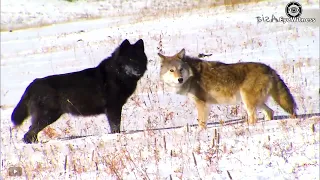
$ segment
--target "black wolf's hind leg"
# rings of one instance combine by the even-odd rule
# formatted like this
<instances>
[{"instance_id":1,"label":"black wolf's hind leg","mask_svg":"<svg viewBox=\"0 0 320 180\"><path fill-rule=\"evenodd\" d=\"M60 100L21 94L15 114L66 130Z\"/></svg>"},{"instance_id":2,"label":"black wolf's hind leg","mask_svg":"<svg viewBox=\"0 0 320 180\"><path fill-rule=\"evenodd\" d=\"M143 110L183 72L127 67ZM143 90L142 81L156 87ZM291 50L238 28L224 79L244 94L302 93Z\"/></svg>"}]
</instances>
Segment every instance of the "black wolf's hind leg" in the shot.
<instances>
[{"instance_id":1,"label":"black wolf's hind leg","mask_svg":"<svg viewBox=\"0 0 320 180\"><path fill-rule=\"evenodd\" d=\"M120 133L120 129L121 119L122 106L113 106L115 107L108 108L104 111L106 111L106 116L107 116L111 131L111 133Z\"/></svg>"},{"instance_id":2,"label":"black wolf's hind leg","mask_svg":"<svg viewBox=\"0 0 320 180\"><path fill-rule=\"evenodd\" d=\"M24 136L23 141L26 143L36 143L38 142L38 138L37 137L39 132L49 125L56 121L61 115L62 114L58 111L50 111L46 110L48 111L39 112L33 116L32 117L32 124L29 128L29 130Z\"/></svg>"}]
</instances>

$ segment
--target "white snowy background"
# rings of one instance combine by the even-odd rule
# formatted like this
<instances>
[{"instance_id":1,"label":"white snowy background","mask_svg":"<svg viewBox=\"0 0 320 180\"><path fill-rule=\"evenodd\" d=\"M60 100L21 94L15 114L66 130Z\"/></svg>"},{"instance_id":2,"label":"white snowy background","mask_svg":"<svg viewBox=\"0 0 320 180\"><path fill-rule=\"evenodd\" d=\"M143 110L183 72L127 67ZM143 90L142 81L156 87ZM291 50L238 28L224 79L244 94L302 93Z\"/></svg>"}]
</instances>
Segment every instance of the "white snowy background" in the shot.
<instances>
[{"instance_id":1,"label":"white snowy background","mask_svg":"<svg viewBox=\"0 0 320 180\"><path fill-rule=\"evenodd\" d=\"M207 0L198 1L140 0L131 1L109 0L105 1L93 0L71 2L59 0L3 0L1 4L1 178L6 179L236 179L319 179L319 127L320 123L319 108L319 27L310 25L257 22L256 16L285 16L284 7L290 1L265 1L256 3L227 6L222 5L227 1L214 2ZM141 38L145 41L145 51L149 59L148 70L139 83L139 87L123 108L122 123L122 130L128 133L109 134L109 126L104 115L84 118L65 115L39 133L40 144L24 144L21 139L31 123L28 118L20 128L13 129L10 117L13 109L18 102L26 87L33 79L50 75L75 71L96 66L103 58L108 57L119 44L126 38L133 42ZM271 100L267 102L274 109L277 120L267 121L262 120L254 127L249 126L241 120L246 114L241 105L212 105L207 132L197 133L195 106L185 97L167 92L160 80L158 51L170 56L183 48L186 50L187 55L196 56L200 53L213 54L206 60L218 60L228 63L252 61L265 63L276 69L288 86L297 102L299 119L285 119L286 113ZM9 167L22 167L24 173L19 177L9 177L8 171ZM304 10L319 8L319 1L300 1ZM68 139L75 136L89 136L76 139ZM259 112L259 117L263 118L263 114Z\"/></svg>"}]
</instances>

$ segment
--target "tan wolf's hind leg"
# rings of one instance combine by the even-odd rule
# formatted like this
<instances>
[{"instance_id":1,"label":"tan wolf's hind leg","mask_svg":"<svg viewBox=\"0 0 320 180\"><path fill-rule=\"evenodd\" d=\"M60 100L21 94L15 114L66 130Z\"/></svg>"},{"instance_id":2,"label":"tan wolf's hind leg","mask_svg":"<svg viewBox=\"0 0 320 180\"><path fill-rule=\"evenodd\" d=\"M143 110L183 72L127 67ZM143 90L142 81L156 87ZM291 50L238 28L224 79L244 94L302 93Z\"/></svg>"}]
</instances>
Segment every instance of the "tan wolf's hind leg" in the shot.
<instances>
[{"instance_id":1,"label":"tan wolf's hind leg","mask_svg":"<svg viewBox=\"0 0 320 180\"><path fill-rule=\"evenodd\" d=\"M267 120L272 120L273 119L274 111L270 108L264 103L260 106L264 113L266 121Z\"/></svg>"},{"instance_id":2,"label":"tan wolf's hind leg","mask_svg":"<svg viewBox=\"0 0 320 180\"><path fill-rule=\"evenodd\" d=\"M248 117L248 124L255 124L257 121L256 114L256 110L255 106L252 105L247 98L242 98L242 100L244 104L244 106L246 110Z\"/></svg>"},{"instance_id":3,"label":"tan wolf's hind leg","mask_svg":"<svg viewBox=\"0 0 320 180\"><path fill-rule=\"evenodd\" d=\"M267 106L263 106L265 102L270 93L270 92L272 85L272 81L270 81L270 77L262 75L258 76L255 74L247 74L247 78L243 84L243 85L240 90L240 94L248 114L248 123L251 124L255 124L257 121L257 117L256 113L257 107L261 107L262 106L264 107L264 110L268 110L271 108L266 108ZM268 116L271 116L270 110L269 112Z\"/></svg>"},{"instance_id":4,"label":"tan wolf's hind leg","mask_svg":"<svg viewBox=\"0 0 320 180\"><path fill-rule=\"evenodd\" d=\"M197 97L193 96L191 97L195 104L197 109L198 115L198 124L200 128L201 130L202 128L202 130L207 128L207 120L209 112L209 107L207 103L203 101L198 99Z\"/></svg>"},{"instance_id":5,"label":"tan wolf's hind leg","mask_svg":"<svg viewBox=\"0 0 320 180\"><path fill-rule=\"evenodd\" d=\"M252 125L257 123L257 115L256 110L257 112L257 107L261 107L260 103L265 101L261 101L265 99L267 99L261 94L256 94L253 92L242 90L240 92L242 100L243 103L248 115L248 124L252 124ZM268 115L271 116L272 113L271 112L267 110L267 106L263 106L264 110L266 110L268 111Z\"/></svg>"}]
</instances>

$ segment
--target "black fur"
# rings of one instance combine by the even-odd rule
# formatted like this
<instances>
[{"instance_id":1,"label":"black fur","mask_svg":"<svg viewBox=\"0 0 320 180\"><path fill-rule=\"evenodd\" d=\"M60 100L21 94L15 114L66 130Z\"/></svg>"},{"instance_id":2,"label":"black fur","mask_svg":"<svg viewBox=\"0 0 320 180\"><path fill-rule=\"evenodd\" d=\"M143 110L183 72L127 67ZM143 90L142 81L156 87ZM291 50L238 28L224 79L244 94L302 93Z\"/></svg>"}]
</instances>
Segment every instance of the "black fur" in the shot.
<instances>
[{"instance_id":1,"label":"black fur","mask_svg":"<svg viewBox=\"0 0 320 180\"><path fill-rule=\"evenodd\" d=\"M111 128L112 133L120 132L121 115L122 107L130 96L134 93L138 81L144 74L147 68L147 57L144 51L144 42L140 39L132 46L128 40L124 40L118 48L112 53L111 57L103 60L97 67L85 69L81 71L58 75L54 75L36 79L27 87L18 104L13 111L11 118L14 125L21 125L26 118L31 115L31 125L28 132L24 136L24 143L38 142L37 136L40 131L57 120L62 114L67 113L79 116L89 116L101 114L106 114Z\"/></svg>"}]
</instances>

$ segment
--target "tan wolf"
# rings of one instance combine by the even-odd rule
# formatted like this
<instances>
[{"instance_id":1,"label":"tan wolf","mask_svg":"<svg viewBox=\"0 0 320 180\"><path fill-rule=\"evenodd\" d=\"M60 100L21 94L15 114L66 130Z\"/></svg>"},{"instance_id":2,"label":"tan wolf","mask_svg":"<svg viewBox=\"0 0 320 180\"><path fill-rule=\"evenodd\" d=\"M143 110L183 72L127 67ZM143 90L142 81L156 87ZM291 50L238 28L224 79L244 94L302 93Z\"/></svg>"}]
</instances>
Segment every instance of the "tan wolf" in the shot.
<instances>
[{"instance_id":1,"label":"tan wolf","mask_svg":"<svg viewBox=\"0 0 320 180\"><path fill-rule=\"evenodd\" d=\"M206 129L210 104L235 104L243 101L243 103L248 115L248 124L255 124L257 121L257 116L256 114L257 108L261 108L265 114L265 118L269 120L273 119L273 110L268 107L265 103L270 95L284 110L290 114L292 118L296 118L296 104L294 99L286 85L274 69L262 63L252 62L244 62L228 64L217 61L205 61L198 58L186 56L184 48L180 52L172 56L168 56L158 53L161 59L161 69L160 71L161 79L165 84L173 89L176 93L187 96L193 100L198 110L198 123L201 129Z\"/></svg>"}]
</instances>

